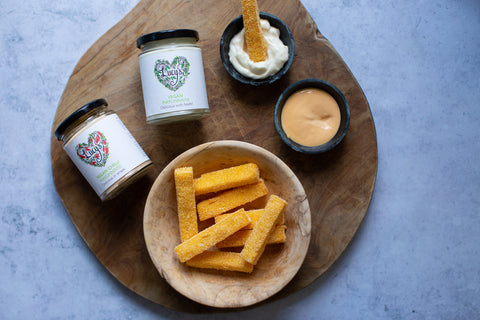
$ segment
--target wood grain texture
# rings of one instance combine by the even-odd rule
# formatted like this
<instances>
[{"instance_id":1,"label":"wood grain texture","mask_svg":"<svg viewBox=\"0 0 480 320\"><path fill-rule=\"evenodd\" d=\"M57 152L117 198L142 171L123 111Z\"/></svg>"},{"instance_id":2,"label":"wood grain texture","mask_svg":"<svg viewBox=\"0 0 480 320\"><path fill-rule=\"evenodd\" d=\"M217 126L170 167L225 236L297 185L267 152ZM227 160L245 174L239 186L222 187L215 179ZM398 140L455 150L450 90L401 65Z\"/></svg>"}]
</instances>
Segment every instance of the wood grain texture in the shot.
<instances>
[{"instance_id":1,"label":"wood grain texture","mask_svg":"<svg viewBox=\"0 0 480 320\"><path fill-rule=\"evenodd\" d=\"M153 185L148 197L144 214L144 233L148 250L156 267L169 284L186 296L193 300L206 305L221 308L236 308L248 306L265 300L283 288L295 275L303 263L309 244L311 232L311 215L305 192L300 182L292 171L276 156L262 148L248 143L237 141L216 141L206 143L190 149L173 160L160 174ZM250 162L255 163L259 166L261 176L268 189L269 194L242 207L247 209L264 208L270 195L274 194L289 202L284 212L287 238L284 244L267 246L251 274L232 272L224 272L191 268L181 263L173 251L180 241L173 170L178 167L193 166L195 178L203 173L242 164Z\"/></svg>"},{"instance_id":2,"label":"wood grain texture","mask_svg":"<svg viewBox=\"0 0 480 320\"><path fill-rule=\"evenodd\" d=\"M353 238L366 213L372 196L377 171L377 149L375 128L368 103L359 85L346 65L330 43L323 37L299 0L258 0L260 10L276 15L288 25L295 39L296 49L294 61L287 75L275 83L266 87L254 88L239 83L229 77L220 61L219 44L223 30L230 21L241 14L241 2L236 0L168 1L142 0L128 15L93 44L76 65L59 103L51 132L51 154L53 178L59 196L78 231L94 254L116 279L141 296L167 307L188 312L207 312L213 309L189 300L170 287L159 275L148 254L143 237L142 222L146 198L155 178L168 163L187 149L209 141L229 139L253 143L275 153L294 171L306 190L312 213L312 237L306 260L295 278L281 291L271 299L279 298L304 288L325 272L339 257ZM148 175L111 202L102 203L75 167L53 135L53 131L62 120L81 105L100 97L105 98L150 157L154 164ZM139 51L135 44L137 37L145 33L173 28L192 28L199 31L211 114L200 121L156 126L146 125L137 55ZM280 93L289 85L304 78L321 78L334 84L343 92L350 106L351 121L348 133L340 145L327 154L311 156L296 153L283 144L274 127L274 107Z\"/></svg>"}]
</instances>

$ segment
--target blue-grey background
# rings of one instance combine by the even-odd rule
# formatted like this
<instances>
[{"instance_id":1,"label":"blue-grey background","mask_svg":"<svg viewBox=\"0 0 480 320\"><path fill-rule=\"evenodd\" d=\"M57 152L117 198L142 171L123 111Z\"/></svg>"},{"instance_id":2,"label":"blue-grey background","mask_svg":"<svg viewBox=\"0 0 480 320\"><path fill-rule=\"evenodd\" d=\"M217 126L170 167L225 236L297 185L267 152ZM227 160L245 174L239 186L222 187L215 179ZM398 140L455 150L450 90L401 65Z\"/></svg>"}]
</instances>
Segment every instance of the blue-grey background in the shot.
<instances>
[{"instance_id":1,"label":"blue-grey background","mask_svg":"<svg viewBox=\"0 0 480 320\"><path fill-rule=\"evenodd\" d=\"M378 175L373 198L366 217L351 245L327 273L307 288L285 299L242 312L216 315L193 315L172 311L145 300L122 286L101 265L80 237L62 205L53 185L50 160L50 132L55 111L67 81L75 65L88 48L137 4L136 0L108 0L91 1L1 0L0 6L0 319L352 319L480 319L480 129L480 0L359 1L309 0L302 1L322 33L342 56L362 87L369 102L376 125L378 144Z\"/></svg>"}]
</instances>

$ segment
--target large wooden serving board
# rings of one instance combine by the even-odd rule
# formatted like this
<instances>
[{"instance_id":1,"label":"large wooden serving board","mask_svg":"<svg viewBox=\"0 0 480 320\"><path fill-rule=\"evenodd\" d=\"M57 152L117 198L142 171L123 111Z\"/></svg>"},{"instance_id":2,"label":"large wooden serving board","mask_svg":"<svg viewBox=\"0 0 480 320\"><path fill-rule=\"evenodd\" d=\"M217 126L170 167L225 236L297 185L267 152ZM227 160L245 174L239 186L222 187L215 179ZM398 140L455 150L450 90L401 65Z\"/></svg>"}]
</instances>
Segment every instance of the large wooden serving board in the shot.
<instances>
[{"instance_id":1,"label":"large wooden serving board","mask_svg":"<svg viewBox=\"0 0 480 320\"><path fill-rule=\"evenodd\" d=\"M75 226L91 250L112 275L128 288L149 300L169 308L189 312L209 312L211 308L195 303L176 292L159 275L148 255L143 235L142 222L146 198L155 178L168 163L185 150L205 142L229 139L253 143L275 153L295 172L306 190L312 214L312 237L306 259L298 274L282 291L267 301L280 298L306 287L326 271L340 256L354 236L366 213L373 193L377 167L377 151L375 127L368 103L357 81L333 47L322 35L299 0L258 0L260 9L281 18L291 29L296 45L294 62L286 76L272 85L256 88L241 84L232 79L223 68L219 53L219 42L224 29L230 21L241 14L240 0L164 1L142 0L130 13L92 45L75 67L59 103L52 128L51 155L54 182L59 195ZM111 202L102 203L75 167L52 134L58 124L77 108L96 98L106 98L110 109L114 109L155 164L147 175ZM191 28L199 31L211 114L199 121L158 126L146 125L136 45L136 38L145 33L175 28ZM334 84L344 93L351 109L351 121L349 131L341 144L329 153L313 156L296 153L283 144L274 127L274 106L281 92L289 85L304 78L321 78Z\"/></svg>"}]
</instances>

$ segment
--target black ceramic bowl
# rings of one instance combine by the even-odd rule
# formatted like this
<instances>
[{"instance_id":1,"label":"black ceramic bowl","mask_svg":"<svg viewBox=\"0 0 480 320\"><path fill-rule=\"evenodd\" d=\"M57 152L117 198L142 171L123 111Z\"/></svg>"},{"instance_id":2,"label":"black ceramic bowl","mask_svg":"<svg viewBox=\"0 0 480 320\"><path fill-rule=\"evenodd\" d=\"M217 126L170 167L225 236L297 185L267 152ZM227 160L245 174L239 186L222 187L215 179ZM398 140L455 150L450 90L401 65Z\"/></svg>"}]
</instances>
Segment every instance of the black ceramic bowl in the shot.
<instances>
[{"instance_id":1,"label":"black ceramic bowl","mask_svg":"<svg viewBox=\"0 0 480 320\"><path fill-rule=\"evenodd\" d=\"M280 30L280 39L289 48L289 56L283 67L275 74L263 79L253 79L246 77L238 72L231 63L229 57L229 47L231 39L243 28L243 15L236 18L228 25L223 34L220 43L220 54L224 67L231 76L238 81L249 85L258 86L270 84L274 82L286 74L293 61L295 47L293 37L288 27L278 18L268 13L260 12L260 18L268 20L270 25Z\"/></svg>"},{"instance_id":2,"label":"black ceramic bowl","mask_svg":"<svg viewBox=\"0 0 480 320\"><path fill-rule=\"evenodd\" d=\"M348 104L344 96L340 90L330 83L319 79L305 79L297 82L288 87L280 96L276 105L274 119L276 129L284 142L291 148L296 151L308 154L317 154L326 152L332 149L340 143L346 134L349 126L350 118L350 113ZM321 145L311 147L302 145L294 141L287 136L282 126L281 118L283 107L286 101L291 94L305 88L317 88L325 91L331 95L336 101L340 109L340 113L341 119L339 129L333 138L327 142Z\"/></svg>"}]
</instances>

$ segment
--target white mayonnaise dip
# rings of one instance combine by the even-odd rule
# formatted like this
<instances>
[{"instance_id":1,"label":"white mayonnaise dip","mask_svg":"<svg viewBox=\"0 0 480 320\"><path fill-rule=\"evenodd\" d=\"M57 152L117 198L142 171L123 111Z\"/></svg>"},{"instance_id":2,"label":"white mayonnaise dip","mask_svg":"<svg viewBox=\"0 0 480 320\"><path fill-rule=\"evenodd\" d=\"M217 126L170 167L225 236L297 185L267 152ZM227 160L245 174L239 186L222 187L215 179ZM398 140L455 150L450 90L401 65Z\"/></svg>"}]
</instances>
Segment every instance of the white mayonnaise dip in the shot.
<instances>
[{"instance_id":1,"label":"white mayonnaise dip","mask_svg":"<svg viewBox=\"0 0 480 320\"><path fill-rule=\"evenodd\" d=\"M236 70L243 75L252 79L263 79L278 72L283 66L288 59L288 49L279 38L280 32L277 28L270 26L269 21L261 18L261 27L268 46L268 58L264 61L256 62L250 61L248 54L244 49L244 36L245 30L244 28L232 38L229 48L229 55L230 61Z\"/></svg>"}]
</instances>

